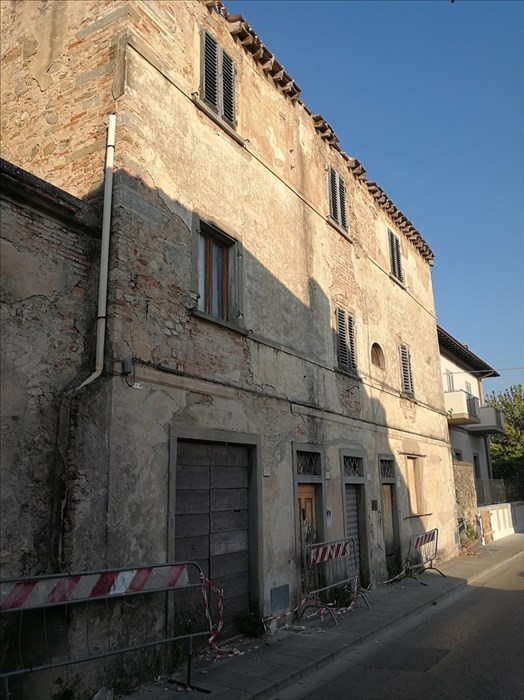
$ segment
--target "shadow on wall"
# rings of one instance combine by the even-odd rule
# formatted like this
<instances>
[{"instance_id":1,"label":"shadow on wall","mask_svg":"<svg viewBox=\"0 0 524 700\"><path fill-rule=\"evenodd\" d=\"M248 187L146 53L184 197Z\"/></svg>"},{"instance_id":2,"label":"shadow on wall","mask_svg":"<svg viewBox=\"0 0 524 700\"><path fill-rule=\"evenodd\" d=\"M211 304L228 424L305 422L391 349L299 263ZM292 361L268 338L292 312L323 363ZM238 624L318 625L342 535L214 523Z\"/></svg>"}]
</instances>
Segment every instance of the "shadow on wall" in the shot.
<instances>
[{"instance_id":1,"label":"shadow on wall","mask_svg":"<svg viewBox=\"0 0 524 700\"><path fill-rule=\"evenodd\" d=\"M81 284L75 263L50 249L42 256L43 233L36 228L28 231L19 223L10 231L20 244L12 259L15 266L38 255L41 277L35 280L31 298L14 292L14 278L8 278L5 335L9 347L7 378L17 377L16 390L8 384L7 404L13 407L24 392L37 398L24 406L24 419L6 433L7 467L2 467L2 494L28 514L22 546L12 527L5 570L7 574L35 574L53 570L86 570L166 561L169 557L169 524L181 503L169 502L170 430L172 424L261 436L262 444L256 469L269 471L255 502L262 511L255 538L258 563L266 557L294 560L299 535L298 508L291 515L296 535L271 531L271 520L289 509L272 483L286 486L295 499L300 478L291 459L293 441L322 449L343 495L342 521L332 530L341 533L351 526L361 541L362 568L369 573L378 558L388 564L383 576L395 574L403 566L401 544L411 532L424 531L423 522L408 513L407 492L394 450L384 431L354 429L348 420L372 416L374 426L387 427L386 410L378 399L370 399L357 373L335 371L337 348L332 302L311 276L304 287L293 261L279 261L283 279L278 279L252 252L213 227L211 216L199 233L194 215L171 198L121 171L115 176L107 322L106 375L86 389L72 393L90 372L86 358L91 354L97 268L86 251ZM123 670L122 662L96 664L91 672L71 672L71 684L79 694L108 683L118 688L130 687L173 662L169 655L155 654ZM140 391L133 390L118 373L124 358L140 358L138 365L159 372L164 378ZM169 618L156 612L147 623L148 609L131 626L151 634L165 630ZM47 686L40 681L20 685L20 692L45 693L58 687L58 672L49 672ZM209 314L216 294L239 315L218 322ZM82 616L78 614L67 627L69 649L80 647ZM50 639L63 637L61 613L51 610L47 619ZM347 467L342 455L364 455L362 478ZM328 499L334 499L322 474L318 493L323 522ZM26 347L32 337L39 348L39 363L33 368ZM82 344L78 354L64 340L64 324ZM96 634L102 636L106 621L102 611L94 617ZM283 445L285 477L276 471L276 455ZM27 650L31 664L40 663L42 650ZM115 637L126 636L116 617L111 618ZM205 311L197 295L202 291L212 305ZM339 415L338 423L323 419L321 412ZM206 264L207 276L199 276L199 259ZM184 387L170 385L167 379L175 375ZM299 298L292 289L307 289L307 298ZM38 542L37 554L20 558ZM250 571L251 575L265 584L261 571ZM48 313L36 313L35 303L42 304ZM214 245L219 257L205 258ZM230 267L222 285L218 275ZM195 391L193 378L203 380ZM299 581L299 562L295 560L296 576ZM10 640L19 649L16 633Z\"/></svg>"}]
</instances>

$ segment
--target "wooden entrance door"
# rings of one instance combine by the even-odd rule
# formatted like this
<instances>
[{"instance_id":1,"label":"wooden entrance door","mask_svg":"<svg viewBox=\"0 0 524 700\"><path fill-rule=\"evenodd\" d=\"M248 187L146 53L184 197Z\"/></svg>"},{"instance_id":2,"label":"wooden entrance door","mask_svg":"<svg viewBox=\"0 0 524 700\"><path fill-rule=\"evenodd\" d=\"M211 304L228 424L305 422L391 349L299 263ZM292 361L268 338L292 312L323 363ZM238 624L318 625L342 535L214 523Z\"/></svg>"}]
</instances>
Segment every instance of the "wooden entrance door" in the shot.
<instances>
[{"instance_id":1,"label":"wooden entrance door","mask_svg":"<svg viewBox=\"0 0 524 700\"><path fill-rule=\"evenodd\" d=\"M307 544L311 544L317 541L317 525L316 502L316 489L314 484L302 484L298 483L298 503L300 522L301 543L303 549Z\"/></svg>"},{"instance_id":2,"label":"wooden entrance door","mask_svg":"<svg viewBox=\"0 0 524 700\"><path fill-rule=\"evenodd\" d=\"M197 561L211 581L223 590L225 606L228 612L228 620L224 629L224 635L235 632L230 626L233 619L240 611L249 612L249 521L248 517L249 447L220 443L209 443L178 440L177 448L175 527L175 556L178 561L191 560Z\"/></svg>"}]
</instances>

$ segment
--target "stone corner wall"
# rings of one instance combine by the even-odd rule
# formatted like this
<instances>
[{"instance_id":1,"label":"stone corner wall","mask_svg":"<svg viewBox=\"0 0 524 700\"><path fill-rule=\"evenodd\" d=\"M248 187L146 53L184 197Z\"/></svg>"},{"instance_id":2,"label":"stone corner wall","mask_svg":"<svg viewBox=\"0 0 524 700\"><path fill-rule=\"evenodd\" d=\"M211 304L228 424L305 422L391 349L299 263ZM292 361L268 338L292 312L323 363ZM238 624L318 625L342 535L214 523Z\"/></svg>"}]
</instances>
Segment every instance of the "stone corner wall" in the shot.
<instances>
[{"instance_id":1,"label":"stone corner wall","mask_svg":"<svg viewBox=\"0 0 524 700\"><path fill-rule=\"evenodd\" d=\"M472 528L476 531L477 496L475 487L474 476L474 468L472 463L462 461L453 460L453 471L457 501L460 507L461 514L457 516L464 518L464 522L466 529Z\"/></svg>"}]
</instances>

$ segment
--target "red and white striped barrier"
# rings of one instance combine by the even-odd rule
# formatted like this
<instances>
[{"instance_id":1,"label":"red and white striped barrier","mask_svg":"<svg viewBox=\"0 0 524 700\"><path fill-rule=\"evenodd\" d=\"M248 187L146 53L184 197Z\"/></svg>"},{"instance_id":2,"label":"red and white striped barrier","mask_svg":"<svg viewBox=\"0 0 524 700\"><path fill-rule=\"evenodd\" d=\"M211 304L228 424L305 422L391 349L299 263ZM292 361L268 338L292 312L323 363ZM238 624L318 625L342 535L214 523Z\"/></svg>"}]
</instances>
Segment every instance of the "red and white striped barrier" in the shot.
<instances>
[{"instance_id":1,"label":"red and white striped barrier","mask_svg":"<svg viewBox=\"0 0 524 700\"><path fill-rule=\"evenodd\" d=\"M434 560L436 559L438 547L438 529L435 528L425 533L412 536L410 540L407 562L402 574L411 576L416 578L428 569L434 569L444 576L443 572L433 565ZM422 581L418 582L425 585Z\"/></svg>"},{"instance_id":2,"label":"red and white striped barrier","mask_svg":"<svg viewBox=\"0 0 524 700\"><path fill-rule=\"evenodd\" d=\"M11 611L45 607L61 604L107 598L128 594L185 587L189 585L188 567L182 564L144 567L132 569L37 577L31 579L0 581L0 611Z\"/></svg>"},{"instance_id":3,"label":"red and white striped barrier","mask_svg":"<svg viewBox=\"0 0 524 700\"><path fill-rule=\"evenodd\" d=\"M421 535L416 536L416 539L414 544L414 548L417 549L424 545L434 541L436 537L437 530L435 529Z\"/></svg>"},{"instance_id":4,"label":"red and white striped barrier","mask_svg":"<svg viewBox=\"0 0 524 700\"><path fill-rule=\"evenodd\" d=\"M349 550L349 541L346 540L339 541L330 543L316 547L310 549L310 563L313 565L324 562L347 555Z\"/></svg>"}]
</instances>

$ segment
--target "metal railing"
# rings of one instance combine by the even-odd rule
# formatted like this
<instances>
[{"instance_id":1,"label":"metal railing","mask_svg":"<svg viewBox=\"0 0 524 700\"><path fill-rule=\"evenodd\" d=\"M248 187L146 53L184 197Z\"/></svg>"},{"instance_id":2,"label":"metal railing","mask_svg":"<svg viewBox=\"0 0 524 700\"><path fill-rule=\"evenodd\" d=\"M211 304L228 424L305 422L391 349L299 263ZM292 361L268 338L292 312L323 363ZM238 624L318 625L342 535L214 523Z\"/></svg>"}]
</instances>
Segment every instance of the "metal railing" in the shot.
<instances>
[{"instance_id":1,"label":"metal railing","mask_svg":"<svg viewBox=\"0 0 524 700\"><path fill-rule=\"evenodd\" d=\"M478 398L471 394L467 394L466 399L466 403L469 416L476 418L479 418L478 412L479 402Z\"/></svg>"},{"instance_id":2,"label":"metal railing","mask_svg":"<svg viewBox=\"0 0 524 700\"><path fill-rule=\"evenodd\" d=\"M477 505L480 506L506 502L506 487L503 479L475 479L475 485L477 497Z\"/></svg>"},{"instance_id":3,"label":"metal railing","mask_svg":"<svg viewBox=\"0 0 524 700\"><path fill-rule=\"evenodd\" d=\"M0 581L0 614L11 619L13 633L19 636L14 641L17 650L16 661L5 669L3 661L0 673L4 698L9 698L9 679L23 674L39 672L100 659L183 640L187 640L187 689L191 687L191 660L194 638L201 636L213 637L213 626L209 605L209 582L196 562L188 561L152 566L46 575L17 579L13 578ZM44 614L40 621L30 620L30 638L33 643L36 635L42 632L47 644L48 630L36 630L38 624L46 625L45 609L84 604L87 619L100 613L111 616L108 609L94 611L88 605L103 601L121 600L129 597L167 593L169 603L164 621L161 625L165 631L161 638L100 651L84 653L69 657L50 660L43 657L47 654L57 654L57 649L43 650L36 661L26 653L23 635L24 623L32 612L42 610ZM193 610L198 606L200 619L196 620L196 614L186 623L179 633L175 633L175 597L186 595L182 607L189 605L187 596L192 591L196 593ZM193 629L193 624L198 621L202 629ZM168 635L167 628L172 628L173 633Z\"/></svg>"}]
</instances>

